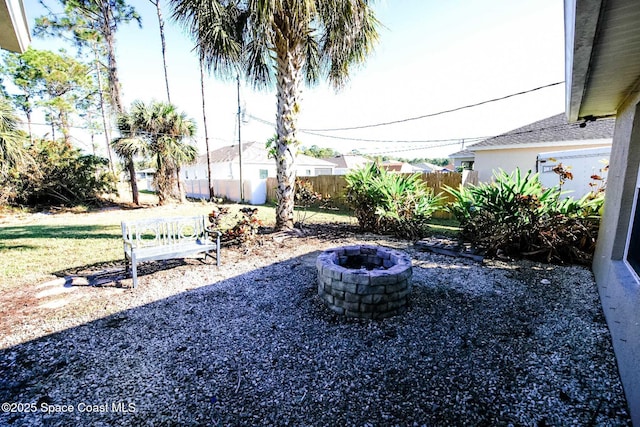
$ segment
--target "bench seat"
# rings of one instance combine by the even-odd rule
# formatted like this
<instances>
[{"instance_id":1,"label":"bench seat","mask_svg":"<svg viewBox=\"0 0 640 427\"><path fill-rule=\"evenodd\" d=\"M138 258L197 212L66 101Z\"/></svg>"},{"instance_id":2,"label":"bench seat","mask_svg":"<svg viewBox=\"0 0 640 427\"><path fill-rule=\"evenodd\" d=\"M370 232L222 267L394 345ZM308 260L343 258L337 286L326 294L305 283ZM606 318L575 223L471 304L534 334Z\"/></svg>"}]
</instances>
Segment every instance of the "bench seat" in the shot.
<instances>
[{"instance_id":1,"label":"bench seat","mask_svg":"<svg viewBox=\"0 0 640 427\"><path fill-rule=\"evenodd\" d=\"M191 217L155 218L133 221L122 221L125 260L130 266L134 287L137 287L137 263L147 261L164 260L189 257L203 253L205 259L215 251L216 265L220 266L220 232L209 230L206 225L204 216L195 216ZM215 235L215 240L211 237Z\"/></svg>"}]
</instances>

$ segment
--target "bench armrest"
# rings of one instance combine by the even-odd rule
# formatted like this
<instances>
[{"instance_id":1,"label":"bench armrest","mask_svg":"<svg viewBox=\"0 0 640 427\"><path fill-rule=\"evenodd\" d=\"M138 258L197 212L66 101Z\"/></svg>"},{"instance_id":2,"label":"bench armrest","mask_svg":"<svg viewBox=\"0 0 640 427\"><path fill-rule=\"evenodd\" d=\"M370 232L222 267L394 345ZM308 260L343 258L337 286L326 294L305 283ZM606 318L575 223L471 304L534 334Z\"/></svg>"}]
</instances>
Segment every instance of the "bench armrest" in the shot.
<instances>
[{"instance_id":1,"label":"bench armrest","mask_svg":"<svg viewBox=\"0 0 640 427\"><path fill-rule=\"evenodd\" d=\"M217 234L217 237L220 238L222 234L219 230L216 230L209 227L205 227L205 232L210 235Z\"/></svg>"},{"instance_id":2,"label":"bench armrest","mask_svg":"<svg viewBox=\"0 0 640 427\"><path fill-rule=\"evenodd\" d=\"M215 230L209 227L204 226L204 230L207 237L208 235L208 239L213 240L214 235L215 237L216 244L219 249L220 245L220 239L222 235L222 234L219 230Z\"/></svg>"},{"instance_id":3,"label":"bench armrest","mask_svg":"<svg viewBox=\"0 0 640 427\"><path fill-rule=\"evenodd\" d=\"M123 242L125 251L128 249L130 252L133 248L134 246L132 240L124 239L123 238Z\"/></svg>"}]
</instances>

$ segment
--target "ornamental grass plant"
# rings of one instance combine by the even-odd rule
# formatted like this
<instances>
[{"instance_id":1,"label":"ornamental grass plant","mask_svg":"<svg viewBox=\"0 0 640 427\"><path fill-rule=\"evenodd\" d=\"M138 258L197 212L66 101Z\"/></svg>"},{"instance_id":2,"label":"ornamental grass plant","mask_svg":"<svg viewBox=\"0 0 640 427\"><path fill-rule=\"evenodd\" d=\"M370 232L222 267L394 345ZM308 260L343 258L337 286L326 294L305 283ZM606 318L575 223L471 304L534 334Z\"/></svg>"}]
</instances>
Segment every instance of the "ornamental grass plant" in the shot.
<instances>
[{"instance_id":1,"label":"ornamental grass plant","mask_svg":"<svg viewBox=\"0 0 640 427\"><path fill-rule=\"evenodd\" d=\"M503 255L509 257L537 259L548 262L589 264L595 248L600 217L599 213L604 201L604 193L600 191L590 193L578 200L565 197L559 186L545 188L540 182L538 174L529 171L524 175L517 169L510 174L502 170L495 173L493 182L480 184L476 186L455 188L447 187L446 191L456 198L447 208L460 222L461 230L461 239L484 251L489 256Z\"/></svg>"},{"instance_id":2,"label":"ornamental grass plant","mask_svg":"<svg viewBox=\"0 0 640 427\"><path fill-rule=\"evenodd\" d=\"M419 174L406 175L389 172L373 163L362 168L357 169L346 175L347 187L347 193L346 200L351 206L362 230L380 233L389 233L400 237L413 239L423 237L429 233L428 225L433 213L441 207L444 199L441 195L436 193L423 182Z\"/></svg>"}]
</instances>

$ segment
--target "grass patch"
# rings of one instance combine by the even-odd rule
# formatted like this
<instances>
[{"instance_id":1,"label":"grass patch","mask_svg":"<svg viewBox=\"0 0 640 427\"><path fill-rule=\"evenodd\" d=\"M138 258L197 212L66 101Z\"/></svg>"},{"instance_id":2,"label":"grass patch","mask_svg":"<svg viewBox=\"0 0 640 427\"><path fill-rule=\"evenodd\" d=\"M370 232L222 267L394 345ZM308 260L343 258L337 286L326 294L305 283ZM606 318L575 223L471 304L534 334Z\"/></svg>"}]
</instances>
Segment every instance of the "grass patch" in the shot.
<instances>
[{"instance_id":1,"label":"grass patch","mask_svg":"<svg viewBox=\"0 0 640 427\"><path fill-rule=\"evenodd\" d=\"M450 237L458 237L461 230L460 225L458 221L454 219L442 219L432 218L429 222L429 229L433 235L440 235Z\"/></svg>"},{"instance_id":2,"label":"grass patch","mask_svg":"<svg viewBox=\"0 0 640 427\"><path fill-rule=\"evenodd\" d=\"M58 213L40 213L30 214L23 212L7 213L0 217L0 255L3 261L0 265L0 290L7 290L48 280L57 274L66 270L115 261L123 259L123 248L121 234L121 221L158 217L205 215L212 211L213 205L207 202L191 202L182 204L165 206L153 206L132 209L112 208L90 211L66 211ZM342 212L323 211L307 217L307 223L343 223L354 219ZM271 206L258 206L258 216L268 228L275 225L275 209ZM249 205L229 204L231 210L230 217L234 217L240 209Z\"/></svg>"},{"instance_id":3,"label":"grass patch","mask_svg":"<svg viewBox=\"0 0 640 427\"><path fill-rule=\"evenodd\" d=\"M213 209L213 204L206 202L189 202L183 204L164 206L152 206L131 209L117 207L91 211L65 211L58 213L45 213L5 212L0 218L0 255L3 261L0 265L0 290L7 290L48 280L66 270L111 262L123 259L123 251L120 221L159 217L206 215ZM347 211L319 209L307 209L304 224L342 224L346 223L357 225L355 218ZM458 223L454 220L433 219L430 226L434 234L454 236L459 232ZM257 206L259 219L268 227L275 226L275 207L268 206ZM229 217L233 219L241 208L249 206L238 204L227 204L232 209ZM299 221L304 212L296 210L295 219Z\"/></svg>"}]
</instances>

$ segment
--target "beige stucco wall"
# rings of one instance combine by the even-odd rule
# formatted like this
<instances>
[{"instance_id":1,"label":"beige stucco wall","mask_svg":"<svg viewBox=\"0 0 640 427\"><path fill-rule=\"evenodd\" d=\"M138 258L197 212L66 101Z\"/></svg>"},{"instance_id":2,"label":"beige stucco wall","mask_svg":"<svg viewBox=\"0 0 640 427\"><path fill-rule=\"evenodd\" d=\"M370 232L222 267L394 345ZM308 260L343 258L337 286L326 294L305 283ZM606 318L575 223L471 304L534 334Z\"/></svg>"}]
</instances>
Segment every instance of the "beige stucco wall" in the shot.
<instances>
[{"instance_id":1,"label":"beige stucco wall","mask_svg":"<svg viewBox=\"0 0 640 427\"><path fill-rule=\"evenodd\" d=\"M601 299L603 309L611 335L621 377L634 425L640 426L640 345L640 283L624 260L626 243L628 236L640 161L640 94L636 94L618 111L610 159L610 165L605 196L605 207L601 222L593 265L593 269Z\"/></svg>"},{"instance_id":2,"label":"beige stucco wall","mask_svg":"<svg viewBox=\"0 0 640 427\"><path fill-rule=\"evenodd\" d=\"M604 141L595 141L585 144L555 145L541 145L533 147L483 150L475 150L475 161L473 169L478 171L479 182L488 182L492 180L494 170L502 169L507 172L511 172L517 168L524 172L531 170L535 172L537 155L544 152L555 151L602 147L610 144L610 142Z\"/></svg>"}]
</instances>

